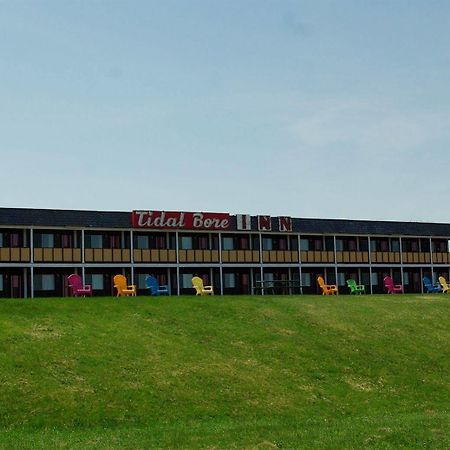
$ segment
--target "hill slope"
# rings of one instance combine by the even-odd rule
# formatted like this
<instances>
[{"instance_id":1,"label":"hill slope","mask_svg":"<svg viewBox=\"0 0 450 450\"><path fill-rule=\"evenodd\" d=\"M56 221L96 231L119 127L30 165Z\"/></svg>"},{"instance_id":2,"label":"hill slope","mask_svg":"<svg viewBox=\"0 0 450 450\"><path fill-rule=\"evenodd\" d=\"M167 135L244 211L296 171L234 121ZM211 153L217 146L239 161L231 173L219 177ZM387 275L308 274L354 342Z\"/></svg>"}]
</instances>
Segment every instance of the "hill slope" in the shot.
<instances>
[{"instance_id":1,"label":"hill slope","mask_svg":"<svg viewBox=\"0 0 450 450\"><path fill-rule=\"evenodd\" d=\"M319 296L263 297L188 297L116 299L109 298L67 299L0 300L0 448L207 448L211 449L248 448L262 449L285 448L449 448L450 296L428 296L380 296L324 298Z\"/></svg>"}]
</instances>

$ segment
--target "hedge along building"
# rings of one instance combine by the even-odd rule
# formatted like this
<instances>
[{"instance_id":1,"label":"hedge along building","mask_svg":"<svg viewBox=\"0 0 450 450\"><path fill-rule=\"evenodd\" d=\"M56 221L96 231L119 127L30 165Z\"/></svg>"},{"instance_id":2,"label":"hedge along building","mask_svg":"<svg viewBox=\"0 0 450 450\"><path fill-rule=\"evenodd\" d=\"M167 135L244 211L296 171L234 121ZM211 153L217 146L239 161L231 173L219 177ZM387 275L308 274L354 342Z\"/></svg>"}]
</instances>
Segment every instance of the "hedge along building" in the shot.
<instances>
[{"instance_id":1,"label":"hedge along building","mask_svg":"<svg viewBox=\"0 0 450 450\"><path fill-rule=\"evenodd\" d=\"M316 277L321 273L328 283L337 283L342 293L347 293L346 280L352 278L365 285L367 292L383 293L383 275L388 274L405 286L405 292L422 292L422 276L435 280L440 275L449 276L449 252L450 224L297 218L206 213L149 211L116 212L9 208L0 208L0 297L68 296L67 275L77 273L83 276L85 283L92 284L95 295L113 295L113 275L123 273L130 283L136 284L140 293L145 293L145 275L154 274L162 284L169 284L172 294L192 294L191 279L194 274L203 277L205 282L214 285L216 294L251 294L255 285L262 280L297 280L302 286L304 293L317 293Z\"/></svg>"}]
</instances>

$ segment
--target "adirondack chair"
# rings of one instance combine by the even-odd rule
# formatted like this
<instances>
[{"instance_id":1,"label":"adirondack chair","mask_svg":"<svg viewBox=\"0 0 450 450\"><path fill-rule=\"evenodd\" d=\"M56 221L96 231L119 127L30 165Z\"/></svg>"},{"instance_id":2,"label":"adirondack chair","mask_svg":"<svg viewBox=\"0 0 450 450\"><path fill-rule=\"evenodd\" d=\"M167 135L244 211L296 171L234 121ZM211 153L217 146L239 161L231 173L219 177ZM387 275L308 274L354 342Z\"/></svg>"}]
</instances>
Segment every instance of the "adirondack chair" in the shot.
<instances>
[{"instance_id":1,"label":"adirondack chair","mask_svg":"<svg viewBox=\"0 0 450 450\"><path fill-rule=\"evenodd\" d=\"M117 290L117 297L122 296L136 296L136 286L134 285L127 285L127 281L125 276L124 276L120 274L119 275L115 275L113 279L114 281L114 286Z\"/></svg>"},{"instance_id":2,"label":"adirondack chair","mask_svg":"<svg viewBox=\"0 0 450 450\"><path fill-rule=\"evenodd\" d=\"M423 282L424 286L427 290L427 293L440 292L442 292L443 288L439 285L433 285L431 281L428 277L424 276L423 278Z\"/></svg>"},{"instance_id":3,"label":"adirondack chair","mask_svg":"<svg viewBox=\"0 0 450 450\"><path fill-rule=\"evenodd\" d=\"M388 294L401 293L403 293L403 285L395 285L393 279L389 276L385 276L383 280L384 280L384 285L386 289Z\"/></svg>"},{"instance_id":4,"label":"adirondack chair","mask_svg":"<svg viewBox=\"0 0 450 450\"><path fill-rule=\"evenodd\" d=\"M192 285L196 292L196 295L202 295L200 296L207 295L214 295L213 288L213 286L204 286L203 281L200 277L193 277L192 280Z\"/></svg>"},{"instance_id":5,"label":"adirondack chair","mask_svg":"<svg viewBox=\"0 0 450 450\"><path fill-rule=\"evenodd\" d=\"M90 285L83 285L82 279L80 275L76 274L72 274L68 276L69 289L70 287L72 296L92 296L92 286Z\"/></svg>"},{"instance_id":6,"label":"adirondack chair","mask_svg":"<svg viewBox=\"0 0 450 450\"><path fill-rule=\"evenodd\" d=\"M348 286L350 290L350 294L365 294L365 286L356 284L356 281L352 279L347 279L349 280L346 280Z\"/></svg>"},{"instance_id":7,"label":"adirondack chair","mask_svg":"<svg viewBox=\"0 0 450 450\"><path fill-rule=\"evenodd\" d=\"M322 276L318 276L317 278L317 282L320 287L322 290L322 295L338 295L338 287L335 285L326 285Z\"/></svg>"},{"instance_id":8,"label":"adirondack chair","mask_svg":"<svg viewBox=\"0 0 450 450\"><path fill-rule=\"evenodd\" d=\"M156 278L150 275L148 275L145 280L146 286L149 289L152 296L167 295L169 295L169 289L167 285L159 285L159 284Z\"/></svg>"},{"instance_id":9,"label":"adirondack chair","mask_svg":"<svg viewBox=\"0 0 450 450\"><path fill-rule=\"evenodd\" d=\"M443 292L446 293L450 293L450 287L447 282L445 278L442 276L441 276L437 279L439 279L439 283L441 284Z\"/></svg>"}]
</instances>

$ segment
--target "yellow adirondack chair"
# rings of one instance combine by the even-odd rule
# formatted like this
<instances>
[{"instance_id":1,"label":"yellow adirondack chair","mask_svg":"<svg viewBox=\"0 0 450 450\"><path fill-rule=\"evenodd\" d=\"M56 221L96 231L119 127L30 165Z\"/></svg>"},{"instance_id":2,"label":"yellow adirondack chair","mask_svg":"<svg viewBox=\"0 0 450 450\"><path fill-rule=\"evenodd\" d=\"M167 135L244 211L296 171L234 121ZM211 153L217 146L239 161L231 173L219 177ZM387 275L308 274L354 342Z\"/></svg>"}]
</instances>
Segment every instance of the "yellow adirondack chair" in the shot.
<instances>
[{"instance_id":1,"label":"yellow adirondack chair","mask_svg":"<svg viewBox=\"0 0 450 450\"><path fill-rule=\"evenodd\" d=\"M113 281L114 279L114 286L117 290L117 297L122 296L136 296L136 286L134 285L127 285L127 280L125 276L121 275L115 275Z\"/></svg>"},{"instance_id":2,"label":"yellow adirondack chair","mask_svg":"<svg viewBox=\"0 0 450 450\"><path fill-rule=\"evenodd\" d=\"M200 296L207 295L214 295L213 286L204 286L203 281L200 277L193 277L192 280L192 285L193 287L196 291L196 295L202 295Z\"/></svg>"},{"instance_id":3,"label":"yellow adirondack chair","mask_svg":"<svg viewBox=\"0 0 450 450\"><path fill-rule=\"evenodd\" d=\"M338 295L338 289L336 285L326 285L322 276L317 276L317 281L319 285L322 290L322 295Z\"/></svg>"},{"instance_id":4,"label":"yellow adirondack chair","mask_svg":"<svg viewBox=\"0 0 450 450\"><path fill-rule=\"evenodd\" d=\"M438 279L440 284L441 284L442 288L444 293L450 293L450 287L447 282L445 278L442 276L441 275Z\"/></svg>"}]
</instances>

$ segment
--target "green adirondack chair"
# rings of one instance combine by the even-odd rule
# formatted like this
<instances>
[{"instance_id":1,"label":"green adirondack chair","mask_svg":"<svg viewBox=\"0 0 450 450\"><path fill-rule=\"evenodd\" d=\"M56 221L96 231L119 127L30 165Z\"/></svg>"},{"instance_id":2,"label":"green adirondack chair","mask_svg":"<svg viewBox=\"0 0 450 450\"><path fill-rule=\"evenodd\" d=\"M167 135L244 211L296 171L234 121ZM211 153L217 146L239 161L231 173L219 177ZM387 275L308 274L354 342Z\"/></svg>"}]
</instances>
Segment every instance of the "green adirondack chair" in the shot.
<instances>
[{"instance_id":1,"label":"green adirondack chair","mask_svg":"<svg viewBox=\"0 0 450 450\"><path fill-rule=\"evenodd\" d=\"M357 285L355 280L351 279L350 279L346 281L348 286L350 290L350 294L365 294L365 286L363 285Z\"/></svg>"}]
</instances>

